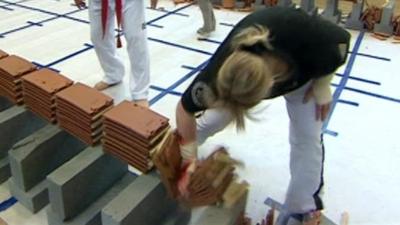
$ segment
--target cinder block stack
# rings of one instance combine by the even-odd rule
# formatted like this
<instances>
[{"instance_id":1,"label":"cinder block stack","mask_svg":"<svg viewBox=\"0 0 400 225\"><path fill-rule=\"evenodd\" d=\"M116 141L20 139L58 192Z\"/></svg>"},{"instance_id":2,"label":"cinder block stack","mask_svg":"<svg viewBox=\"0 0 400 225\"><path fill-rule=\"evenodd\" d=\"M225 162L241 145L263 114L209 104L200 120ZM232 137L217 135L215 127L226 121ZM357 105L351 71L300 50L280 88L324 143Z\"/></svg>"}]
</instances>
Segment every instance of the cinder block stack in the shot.
<instances>
[{"instance_id":1,"label":"cinder block stack","mask_svg":"<svg viewBox=\"0 0 400 225\"><path fill-rule=\"evenodd\" d=\"M167 133L170 127L167 118L147 108L139 106L133 103L126 101L124 101L118 105L104 115L104 150L117 157L143 172L147 172L153 167L153 163L150 156L163 144Z\"/></svg>"},{"instance_id":2,"label":"cinder block stack","mask_svg":"<svg viewBox=\"0 0 400 225\"><path fill-rule=\"evenodd\" d=\"M0 49L0 59L4 58L8 56L8 53L5 52Z\"/></svg>"},{"instance_id":3,"label":"cinder block stack","mask_svg":"<svg viewBox=\"0 0 400 225\"><path fill-rule=\"evenodd\" d=\"M21 77L35 70L36 66L30 62L20 57L13 55L0 59L0 94L8 98L12 102L16 104L23 104L23 99L22 84Z\"/></svg>"},{"instance_id":4,"label":"cinder block stack","mask_svg":"<svg viewBox=\"0 0 400 225\"><path fill-rule=\"evenodd\" d=\"M113 107L113 99L110 97L92 88L80 83L77 83L61 91L56 94L57 116L57 120L60 126L89 145L93 145L99 142L102 136L102 115Z\"/></svg>"},{"instance_id":5,"label":"cinder block stack","mask_svg":"<svg viewBox=\"0 0 400 225\"><path fill-rule=\"evenodd\" d=\"M56 121L56 109L55 94L60 91L72 85L73 81L60 74L49 69L44 68L31 73L23 77L24 101L28 109L41 116L47 120L53 123Z\"/></svg>"}]
</instances>

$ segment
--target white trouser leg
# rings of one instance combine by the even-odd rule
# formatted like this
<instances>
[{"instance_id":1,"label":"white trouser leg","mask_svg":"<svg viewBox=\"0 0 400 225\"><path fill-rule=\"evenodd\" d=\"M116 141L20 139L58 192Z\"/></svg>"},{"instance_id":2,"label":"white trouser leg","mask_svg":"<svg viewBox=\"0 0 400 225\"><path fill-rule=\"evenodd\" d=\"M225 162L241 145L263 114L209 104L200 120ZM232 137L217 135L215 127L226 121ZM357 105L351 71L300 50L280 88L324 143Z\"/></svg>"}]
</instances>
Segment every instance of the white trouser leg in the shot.
<instances>
[{"instance_id":1,"label":"white trouser leg","mask_svg":"<svg viewBox=\"0 0 400 225\"><path fill-rule=\"evenodd\" d=\"M322 122L315 119L315 101L311 100L304 105L303 100L304 94L310 84L308 84L286 95L285 96L287 109L290 120L290 125L289 140L291 148L290 153L290 170L291 178L286 196L285 205L286 209L291 213L303 213L322 208L322 203L318 195L322 184L323 160L324 155L321 140Z\"/></svg>"},{"instance_id":2,"label":"white trouser leg","mask_svg":"<svg viewBox=\"0 0 400 225\"><path fill-rule=\"evenodd\" d=\"M112 84L117 83L121 81L124 75L124 65L122 59L118 55L116 50L115 27L115 4L114 0L109 1L108 11L107 26L104 37L103 36L102 24L101 20L102 16L101 9L101 0L90 0L89 5L89 12L91 35L91 40L93 44L98 58L101 66L104 71L104 76L103 80L105 83Z\"/></svg>"},{"instance_id":3,"label":"white trouser leg","mask_svg":"<svg viewBox=\"0 0 400 225\"><path fill-rule=\"evenodd\" d=\"M129 85L130 83L130 91L132 99L135 100L147 99L150 85L150 68L149 53L147 39L147 33L145 25L144 5L143 0L124 0L123 21L123 29L127 43L127 48L130 62L131 71Z\"/></svg>"},{"instance_id":4,"label":"white trouser leg","mask_svg":"<svg viewBox=\"0 0 400 225\"><path fill-rule=\"evenodd\" d=\"M197 141L199 145L205 142L206 139L211 136L224 129L232 120L232 114L228 111L224 109L207 109L201 117L197 119Z\"/></svg>"}]
</instances>

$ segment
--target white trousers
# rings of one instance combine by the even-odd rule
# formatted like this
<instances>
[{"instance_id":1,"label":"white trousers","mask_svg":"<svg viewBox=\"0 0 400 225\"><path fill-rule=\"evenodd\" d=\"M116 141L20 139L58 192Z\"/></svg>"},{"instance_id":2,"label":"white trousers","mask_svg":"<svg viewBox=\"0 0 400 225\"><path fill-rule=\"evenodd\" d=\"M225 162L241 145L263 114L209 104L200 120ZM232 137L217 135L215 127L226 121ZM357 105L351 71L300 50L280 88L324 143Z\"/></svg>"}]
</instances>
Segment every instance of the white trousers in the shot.
<instances>
[{"instance_id":1,"label":"white trousers","mask_svg":"<svg viewBox=\"0 0 400 225\"><path fill-rule=\"evenodd\" d=\"M129 57L131 70L129 81L129 88L132 99L135 100L147 99L150 85L150 71L149 54L147 40L147 33L145 25L144 6L143 0L123 0L123 13L122 26L127 45L127 49ZM109 0L107 23L104 37L103 39L101 4L101 0L90 0L89 5L89 13L91 32L91 40L93 44L101 66L105 73L103 80L105 83L112 84L118 83L122 81L125 72L123 60L117 53L116 45L115 18L115 0Z\"/></svg>"},{"instance_id":2,"label":"white trousers","mask_svg":"<svg viewBox=\"0 0 400 225\"><path fill-rule=\"evenodd\" d=\"M290 120L289 143L290 141L290 171L291 177L284 204L289 213L305 213L313 210L322 208L322 203L319 197L319 193L322 183L323 157L324 157L323 146L321 139L322 122L315 119L315 103L312 99L304 105L303 98L309 84L308 84L284 96L286 101L287 110ZM197 121L197 137L199 144L203 143L206 139L225 128L232 120L232 116L228 111L213 109L206 111Z\"/></svg>"}]
</instances>

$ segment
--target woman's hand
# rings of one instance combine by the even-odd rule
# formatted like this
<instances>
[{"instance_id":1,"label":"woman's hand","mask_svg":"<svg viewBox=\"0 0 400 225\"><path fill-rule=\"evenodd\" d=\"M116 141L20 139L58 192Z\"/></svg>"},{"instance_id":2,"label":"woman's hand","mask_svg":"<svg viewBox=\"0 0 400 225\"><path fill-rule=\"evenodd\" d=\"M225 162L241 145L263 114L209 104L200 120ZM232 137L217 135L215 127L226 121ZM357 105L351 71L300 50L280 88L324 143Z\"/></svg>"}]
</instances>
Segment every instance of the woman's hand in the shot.
<instances>
[{"instance_id":1,"label":"woman's hand","mask_svg":"<svg viewBox=\"0 0 400 225\"><path fill-rule=\"evenodd\" d=\"M82 9L86 8L86 4L84 0L74 0L75 4L78 8L78 9Z\"/></svg>"},{"instance_id":2,"label":"woman's hand","mask_svg":"<svg viewBox=\"0 0 400 225\"><path fill-rule=\"evenodd\" d=\"M321 104L316 101L315 112L316 117L315 117L317 121L319 120L324 121L327 117L329 114L330 109L331 101ZM303 102L306 103L312 98L315 98L315 94L313 89L313 85L310 85L305 94Z\"/></svg>"}]
</instances>

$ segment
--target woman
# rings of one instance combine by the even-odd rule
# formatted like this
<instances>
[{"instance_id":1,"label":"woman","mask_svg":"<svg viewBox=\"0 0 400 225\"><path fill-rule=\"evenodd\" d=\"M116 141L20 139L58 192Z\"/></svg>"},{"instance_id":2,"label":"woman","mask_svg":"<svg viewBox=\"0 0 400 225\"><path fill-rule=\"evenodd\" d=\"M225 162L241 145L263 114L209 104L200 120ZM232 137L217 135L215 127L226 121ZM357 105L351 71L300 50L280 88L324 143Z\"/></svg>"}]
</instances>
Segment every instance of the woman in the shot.
<instances>
[{"instance_id":1,"label":"woman","mask_svg":"<svg viewBox=\"0 0 400 225\"><path fill-rule=\"evenodd\" d=\"M278 224L299 223L291 217L299 218L301 224L314 225L318 224L323 206L319 195L323 182L322 177L324 153L321 135L323 120L328 116L331 99L330 82L336 69L345 63L351 35L340 27L317 16L310 16L299 9L275 7L257 11L249 15L239 22L213 56L208 64L184 93L176 111L177 129L182 138L181 152L186 164L193 165L197 157L197 145L203 143L206 139L224 128L233 120L239 130L244 129L244 119L248 114L248 110L264 100L284 95L290 120L289 142L291 147L290 158L290 167L291 177L284 205L285 211L278 220ZM203 111L196 124L195 114ZM185 192L185 182L181 182L180 190Z\"/></svg>"}]
</instances>

